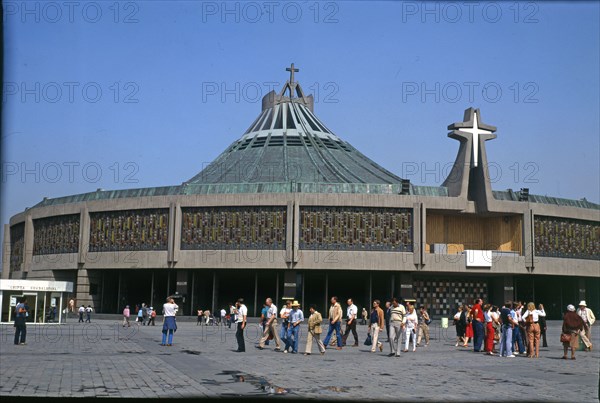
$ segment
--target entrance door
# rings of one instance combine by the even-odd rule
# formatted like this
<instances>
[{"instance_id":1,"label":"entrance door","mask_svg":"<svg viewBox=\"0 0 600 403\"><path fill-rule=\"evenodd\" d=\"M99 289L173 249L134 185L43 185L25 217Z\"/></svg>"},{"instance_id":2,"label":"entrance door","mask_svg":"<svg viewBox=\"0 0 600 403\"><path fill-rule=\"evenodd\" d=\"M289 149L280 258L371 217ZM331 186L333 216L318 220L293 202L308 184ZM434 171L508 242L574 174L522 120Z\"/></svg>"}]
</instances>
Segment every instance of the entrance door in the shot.
<instances>
[{"instance_id":1,"label":"entrance door","mask_svg":"<svg viewBox=\"0 0 600 403\"><path fill-rule=\"evenodd\" d=\"M9 294L9 308L8 321L10 322L14 321L15 311L16 305L19 303L23 296L23 294Z\"/></svg>"},{"instance_id":2,"label":"entrance door","mask_svg":"<svg viewBox=\"0 0 600 403\"><path fill-rule=\"evenodd\" d=\"M36 323L38 320L38 312L39 312L37 303L38 299L37 297L37 293L29 294L25 293L24 295L27 299L28 312L28 316L26 318L26 322L32 323ZM41 309L43 313L43 298L41 299L42 305Z\"/></svg>"}]
</instances>

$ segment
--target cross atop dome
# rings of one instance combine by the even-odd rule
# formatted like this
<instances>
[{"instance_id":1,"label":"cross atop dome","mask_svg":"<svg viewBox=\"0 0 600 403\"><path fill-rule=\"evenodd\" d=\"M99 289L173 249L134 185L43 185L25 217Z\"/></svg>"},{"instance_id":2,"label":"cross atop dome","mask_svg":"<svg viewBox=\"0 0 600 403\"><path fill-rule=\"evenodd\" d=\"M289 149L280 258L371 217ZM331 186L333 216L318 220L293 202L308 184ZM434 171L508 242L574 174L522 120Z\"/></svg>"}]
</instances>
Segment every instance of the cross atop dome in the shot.
<instances>
[{"instance_id":1,"label":"cross atop dome","mask_svg":"<svg viewBox=\"0 0 600 403\"><path fill-rule=\"evenodd\" d=\"M479 109L470 108L465 111L463 122L459 122L449 125L448 129L454 131L448 135L460 135L466 133L470 133L472 136L472 167L474 168L478 166L479 156L479 146L480 142L479 140L480 136L485 140L493 139L497 136L493 133L497 130L495 126L488 125L481 122L480 112Z\"/></svg>"},{"instance_id":2,"label":"cross atop dome","mask_svg":"<svg viewBox=\"0 0 600 403\"><path fill-rule=\"evenodd\" d=\"M293 85L294 85L294 72L299 72L299 70L298 68L294 68L294 63L291 63L291 67L285 69L290 72L290 84Z\"/></svg>"},{"instance_id":3,"label":"cross atop dome","mask_svg":"<svg viewBox=\"0 0 600 403\"><path fill-rule=\"evenodd\" d=\"M285 84L279 95L283 97L287 91L289 93L289 97L288 101L296 102L298 100L294 100L294 97L305 99L305 96L301 87L299 83L295 81L294 77L294 73L299 71L299 69L295 67L294 63L291 63L290 67L286 67L286 71L290 73L290 78Z\"/></svg>"}]
</instances>

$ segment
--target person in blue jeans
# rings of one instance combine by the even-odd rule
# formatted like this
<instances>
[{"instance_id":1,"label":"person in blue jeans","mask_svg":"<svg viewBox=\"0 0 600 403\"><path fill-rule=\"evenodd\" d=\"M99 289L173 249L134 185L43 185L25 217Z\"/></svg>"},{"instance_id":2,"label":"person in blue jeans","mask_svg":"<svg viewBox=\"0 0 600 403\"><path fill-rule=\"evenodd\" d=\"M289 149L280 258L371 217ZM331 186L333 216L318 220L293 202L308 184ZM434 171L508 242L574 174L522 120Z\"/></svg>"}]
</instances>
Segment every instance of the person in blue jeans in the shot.
<instances>
[{"instance_id":1,"label":"person in blue jeans","mask_svg":"<svg viewBox=\"0 0 600 403\"><path fill-rule=\"evenodd\" d=\"M177 329L176 318L176 314L178 310L178 305L175 303L173 298L169 297L166 301L167 301L163 306L163 311L164 319L162 331L162 341L161 346L172 346L173 342L173 334Z\"/></svg>"},{"instance_id":2,"label":"person in blue jeans","mask_svg":"<svg viewBox=\"0 0 600 403\"><path fill-rule=\"evenodd\" d=\"M336 331L337 345L336 350L342 350L341 322L343 313L340 305L337 301L337 297L333 296L331 299L331 304L329 312L329 326L327 335L323 342L324 346L328 346L331 337L333 332Z\"/></svg>"},{"instance_id":3,"label":"person in blue jeans","mask_svg":"<svg viewBox=\"0 0 600 403\"><path fill-rule=\"evenodd\" d=\"M500 350L499 355L502 357L508 357L512 358L515 357L512 350L513 348L513 334L512 330L515 322L512 315L512 301L506 301L504 306L501 310L500 314L500 318L502 323L501 327L501 331Z\"/></svg>"},{"instance_id":4,"label":"person in blue jeans","mask_svg":"<svg viewBox=\"0 0 600 403\"><path fill-rule=\"evenodd\" d=\"M287 333L287 337L285 342L285 346L284 353L286 353L291 346L292 349L291 353L295 354L298 352L300 324L304 321L304 316L302 310L298 309L300 305L297 300L292 303L292 309L289 316L289 323Z\"/></svg>"},{"instance_id":5,"label":"person in blue jeans","mask_svg":"<svg viewBox=\"0 0 600 403\"><path fill-rule=\"evenodd\" d=\"M482 346L484 338L484 331L485 333L484 324L485 320L484 313L482 306L482 300L478 298L473 306L471 310L472 319L472 326L474 335L473 340L474 351L478 352L482 351Z\"/></svg>"},{"instance_id":6,"label":"person in blue jeans","mask_svg":"<svg viewBox=\"0 0 600 403\"><path fill-rule=\"evenodd\" d=\"M26 332L27 334L26 325L26 320L28 308L27 301L25 297L23 297L20 303L16 305L15 310L15 316L14 325L15 329L14 342L15 345L26 345Z\"/></svg>"},{"instance_id":7,"label":"person in blue jeans","mask_svg":"<svg viewBox=\"0 0 600 403\"><path fill-rule=\"evenodd\" d=\"M292 309L291 305L293 301L288 299L285 306L281 309L280 314L280 318L282 319L282 323L280 331L280 338L286 347L287 345L287 340L289 320L289 315Z\"/></svg>"},{"instance_id":8,"label":"person in blue jeans","mask_svg":"<svg viewBox=\"0 0 600 403\"><path fill-rule=\"evenodd\" d=\"M513 329L512 336L513 347L516 342L518 348L518 352L513 352L513 354L523 354L525 351L525 347L523 341L519 324L521 321L521 312L522 306L521 302L517 302L516 307L514 303L511 311L511 315L514 321L515 325Z\"/></svg>"}]
</instances>

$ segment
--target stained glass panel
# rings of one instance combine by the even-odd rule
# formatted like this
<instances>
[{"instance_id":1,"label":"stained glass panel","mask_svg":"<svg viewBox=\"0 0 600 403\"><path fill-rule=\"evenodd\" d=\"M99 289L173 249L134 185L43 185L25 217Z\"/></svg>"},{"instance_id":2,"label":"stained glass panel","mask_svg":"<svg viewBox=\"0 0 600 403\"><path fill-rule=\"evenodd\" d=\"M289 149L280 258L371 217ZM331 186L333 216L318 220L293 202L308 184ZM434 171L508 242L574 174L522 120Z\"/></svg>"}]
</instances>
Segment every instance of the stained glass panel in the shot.
<instances>
[{"instance_id":1,"label":"stained glass panel","mask_svg":"<svg viewBox=\"0 0 600 403\"><path fill-rule=\"evenodd\" d=\"M182 221L181 250L202 249L284 249L286 240L286 218L287 208L276 206L263 206L259 207L210 207L182 208Z\"/></svg>"},{"instance_id":2,"label":"stained glass panel","mask_svg":"<svg viewBox=\"0 0 600 403\"><path fill-rule=\"evenodd\" d=\"M12 272L21 270L21 264L23 263L24 253L24 230L25 226L23 222L19 224L13 225L10 229L10 271Z\"/></svg>"},{"instance_id":3,"label":"stained glass panel","mask_svg":"<svg viewBox=\"0 0 600 403\"><path fill-rule=\"evenodd\" d=\"M33 220L34 234L33 255L59 254L64 253L77 253L79 248L80 217L79 213L74 215L57 216Z\"/></svg>"},{"instance_id":4,"label":"stained glass panel","mask_svg":"<svg viewBox=\"0 0 600 403\"><path fill-rule=\"evenodd\" d=\"M534 222L535 252L537 256L555 257L589 259L600 260L600 223L591 221L578 220L563 218L540 216L536 216Z\"/></svg>"},{"instance_id":5,"label":"stained glass panel","mask_svg":"<svg viewBox=\"0 0 600 403\"><path fill-rule=\"evenodd\" d=\"M366 250L397 251L412 251L412 209L390 208L334 207L301 207L300 212L300 249Z\"/></svg>"},{"instance_id":6,"label":"stained glass panel","mask_svg":"<svg viewBox=\"0 0 600 403\"><path fill-rule=\"evenodd\" d=\"M167 250L168 242L169 209L142 209L136 210L90 213L90 238L89 251L94 252L116 251L159 250Z\"/></svg>"}]
</instances>

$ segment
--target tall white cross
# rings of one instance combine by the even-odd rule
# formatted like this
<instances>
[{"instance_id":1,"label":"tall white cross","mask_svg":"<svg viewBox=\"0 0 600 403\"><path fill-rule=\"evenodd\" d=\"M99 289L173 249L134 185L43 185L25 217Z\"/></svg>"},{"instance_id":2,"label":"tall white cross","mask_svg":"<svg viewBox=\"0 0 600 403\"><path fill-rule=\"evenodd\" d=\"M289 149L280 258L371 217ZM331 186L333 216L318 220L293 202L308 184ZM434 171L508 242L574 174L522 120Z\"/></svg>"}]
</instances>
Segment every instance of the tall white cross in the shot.
<instances>
[{"instance_id":1,"label":"tall white cross","mask_svg":"<svg viewBox=\"0 0 600 403\"><path fill-rule=\"evenodd\" d=\"M481 134L492 134L492 132L488 130L478 129L478 117L476 111L473 115L473 128L460 128L459 131L467 132L472 134L472 144L473 148L472 150L473 162L472 167L477 167L478 165L479 136Z\"/></svg>"}]
</instances>

